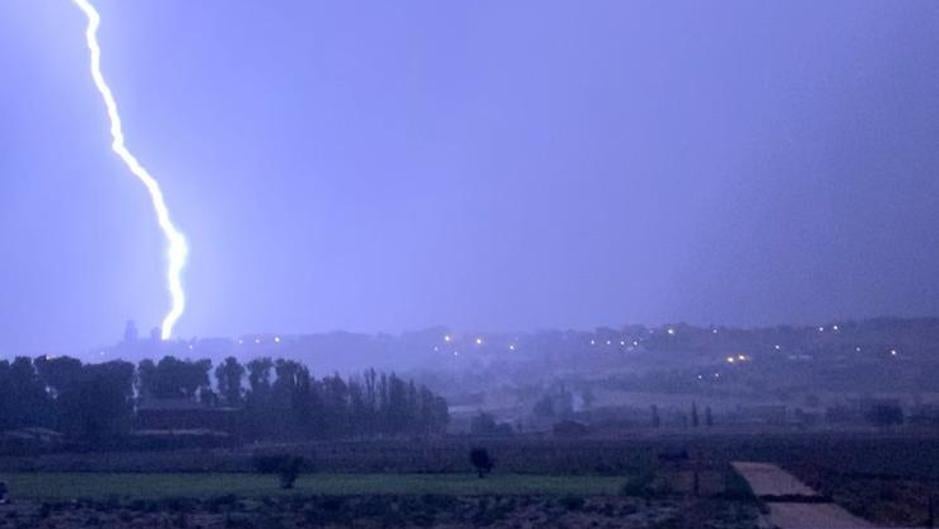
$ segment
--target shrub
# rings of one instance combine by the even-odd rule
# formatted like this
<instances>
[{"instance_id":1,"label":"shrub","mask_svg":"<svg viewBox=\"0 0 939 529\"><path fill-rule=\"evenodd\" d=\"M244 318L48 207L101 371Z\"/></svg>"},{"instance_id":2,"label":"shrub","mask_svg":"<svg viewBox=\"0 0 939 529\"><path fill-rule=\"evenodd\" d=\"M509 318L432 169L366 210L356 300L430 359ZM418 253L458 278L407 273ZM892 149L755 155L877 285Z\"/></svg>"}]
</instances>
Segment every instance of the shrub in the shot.
<instances>
[{"instance_id":1,"label":"shrub","mask_svg":"<svg viewBox=\"0 0 939 529\"><path fill-rule=\"evenodd\" d=\"M223 509L232 507L237 503L238 499L236 495L230 494L226 495L214 496L205 501L206 507L211 513L220 513Z\"/></svg>"},{"instance_id":2,"label":"shrub","mask_svg":"<svg viewBox=\"0 0 939 529\"><path fill-rule=\"evenodd\" d=\"M582 496L568 495L564 496L559 500L561 505L565 508L570 511L579 511L585 506L585 500Z\"/></svg>"},{"instance_id":3,"label":"shrub","mask_svg":"<svg viewBox=\"0 0 939 529\"><path fill-rule=\"evenodd\" d=\"M470 452L470 462L477 471L479 478L484 478L486 474L490 473L495 463L485 448L473 448Z\"/></svg>"},{"instance_id":4,"label":"shrub","mask_svg":"<svg viewBox=\"0 0 939 529\"><path fill-rule=\"evenodd\" d=\"M252 460L256 471L262 474L277 474L279 477L281 489L292 489L304 465L305 461L303 457L286 454L278 455L255 455Z\"/></svg>"},{"instance_id":5,"label":"shrub","mask_svg":"<svg viewBox=\"0 0 939 529\"><path fill-rule=\"evenodd\" d=\"M273 474L279 472L285 462L290 456L282 454L268 455L255 454L252 459L252 464L256 472L263 474Z\"/></svg>"},{"instance_id":6,"label":"shrub","mask_svg":"<svg viewBox=\"0 0 939 529\"><path fill-rule=\"evenodd\" d=\"M747 501L756 500L756 497L749 483L732 468L725 469L724 480L724 490L721 496L727 499Z\"/></svg>"},{"instance_id":7,"label":"shrub","mask_svg":"<svg viewBox=\"0 0 939 529\"><path fill-rule=\"evenodd\" d=\"M293 488L296 480L299 476L303 463L303 457L290 457L285 460L279 470L280 487L285 490Z\"/></svg>"},{"instance_id":8,"label":"shrub","mask_svg":"<svg viewBox=\"0 0 939 529\"><path fill-rule=\"evenodd\" d=\"M642 468L635 476L629 477L620 490L621 494L627 496L639 496L644 497L649 496L652 492L652 486L655 476L655 472L650 468Z\"/></svg>"}]
</instances>

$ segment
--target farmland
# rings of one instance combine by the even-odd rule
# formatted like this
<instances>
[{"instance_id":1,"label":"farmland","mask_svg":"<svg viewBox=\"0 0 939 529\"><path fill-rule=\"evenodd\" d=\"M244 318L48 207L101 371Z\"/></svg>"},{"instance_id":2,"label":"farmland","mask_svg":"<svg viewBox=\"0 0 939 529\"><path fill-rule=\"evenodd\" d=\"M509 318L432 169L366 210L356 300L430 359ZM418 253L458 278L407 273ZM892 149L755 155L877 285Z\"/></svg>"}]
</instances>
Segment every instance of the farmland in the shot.
<instances>
[{"instance_id":1,"label":"farmland","mask_svg":"<svg viewBox=\"0 0 939 529\"><path fill-rule=\"evenodd\" d=\"M339 496L379 494L415 495L434 494L461 496L492 495L569 495L592 496L615 495L624 482L624 478L605 476L558 476L498 474L482 479L470 474L317 474L301 476L293 490L279 490L276 477L267 475L228 473L160 473L156 474L64 473L17 473L3 475L18 499L31 500L64 500L83 498L100 500L115 497L138 499L163 499L171 497L206 498L231 494L246 497L259 497L275 495L335 495Z\"/></svg>"},{"instance_id":2,"label":"farmland","mask_svg":"<svg viewBox=\"0 0 939 529\"><path fill-rule=\"evenodd\" d=\"M312 496L293 495L249 499L225 496L202 500L179 498L162 500L45 502L31 505L0 506L0 529L47 529L67 527L104 527L120 529L155 527L166 529L202 528L207 529L290 529L302 527L445 527L456 529L487 527L502 529L519 527L540 528L567 527L573 529L592 527L637 529L652 527L662 528L709 527L713 529L755 529L758 512L751 504L697 500L658 499L652 500L612 496L506 496L390 495Z\"/></svg>"},{"instance_id":3,"label":"farmland","mask_svg":"<svg viewBox=\"0 0 939 529\"><path fill-rule=\"evenodd\" d=\"M720 467L733 460L767 461L787 465L806 465L843 472L917 477L924 479L939 479L939 443L937 437L894 434L798 433L777 434L755 431L749 434L720 434L648 436L614 439L557 439L520 436L503 438L450 438L435 440L340 441L248 446L230 449L158 451L143 452L121 451L74 453L64 452L25 456L0 456L0 473L36 472L181 473L249 473L254 470L252 460L259 453L288 453L304 456L310 463L309 471L328 474L459 474L473 471L467 456L471 446L484 446L497 461L497 471L510 474L626 476L675 453L710 467Z\"/></svg>"},{"instance_id":4,"label":"farmland","mask_svg":"<svg viewBox=\"0 0 939 529\"><path fill-rule=\"evenodd\" d=\"M751 527L759 517L759 504L728 464L735 459L776 463L855 514L882 524L919 524L926 518L926 498L938 473L939 445L933 437L883 433L866 435L830 433L821 434L679 435L606 439L496 438L328 442L249 446L231 449L140 452L60 453L0 458L0 478L8 482L14 502L0 518L0 527L65 527L97 521L110 527L159 525L169 527L289 527L319 525L493 527L553 527L555 519L563 519L568 527L682 527L686 526ZM293 490L280 490L277 475L257 473L253 467L258 458L271 454L295 454L306 462ZM492 474L481 480L474 473L466 454L472 446L486 446L496 463Z\"/></svg>"}]
</instances>

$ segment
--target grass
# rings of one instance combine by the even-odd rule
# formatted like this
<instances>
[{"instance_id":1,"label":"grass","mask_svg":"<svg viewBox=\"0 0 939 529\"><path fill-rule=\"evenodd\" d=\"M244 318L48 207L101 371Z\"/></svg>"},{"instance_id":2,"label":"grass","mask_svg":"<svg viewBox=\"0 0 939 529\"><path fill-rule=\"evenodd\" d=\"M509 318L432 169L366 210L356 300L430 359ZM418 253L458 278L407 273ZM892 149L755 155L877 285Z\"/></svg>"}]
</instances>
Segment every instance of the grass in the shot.
<instances>
[{"instance_id":1,"label":"grass","mask_svg":"<svg viewBox=\"0 0 939 529\"><path fill-rule=\"evenodd\" d=\"M203 498L231 494L247 497L256 497L282 494L329 495L386 494L504 495L539 494L550 495L615 495L625 478L604 476L561 476L497 474L481 479L469 474L313 474L301 476L292 492L279 489L276 475L205 473L183 474L159 473L150 474L72 473L13 473L0 476L9 486L12 498L41 500L66 500L75 498L104 499L111 497L150 499L173 497Z\"/></svg>"}]
</instances>

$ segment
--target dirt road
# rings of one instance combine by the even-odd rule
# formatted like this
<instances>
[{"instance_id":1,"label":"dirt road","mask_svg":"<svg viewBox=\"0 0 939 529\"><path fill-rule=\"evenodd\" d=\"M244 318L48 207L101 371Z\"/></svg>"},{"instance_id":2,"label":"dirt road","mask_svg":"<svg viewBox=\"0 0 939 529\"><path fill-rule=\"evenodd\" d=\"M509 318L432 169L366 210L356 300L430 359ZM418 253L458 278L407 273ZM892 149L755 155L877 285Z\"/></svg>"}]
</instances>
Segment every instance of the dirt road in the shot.
<instances>
[{"instance_id":1,"label":"dirt road","mask_svg":"<svg viewBox=\"0 0 939 529\"><path fill-rule=\"evenodd\" d=\"M792 475L774 464L754 462L735 462L731 464L738 473L746 479L754 492L758 497L775 496L802 496L808 498L817 498L819 494Z\"/></svg>"},{"instance_id":2,"label":"dirt road","mask_svg":"<svg viewBox=\"0 0 939 529\"><path fill-rule=\"evenodd\" d=\"M768 521L780 529L866 529L876 527L865 520L855 516L836 504L824 502L818 493L792 475L774 464L747 462L735 462L731 464L737 472L746 479L757 496L767 501L770 512ZM785 497L783 502L771 500Z\"/></svg>"}]
</instances>

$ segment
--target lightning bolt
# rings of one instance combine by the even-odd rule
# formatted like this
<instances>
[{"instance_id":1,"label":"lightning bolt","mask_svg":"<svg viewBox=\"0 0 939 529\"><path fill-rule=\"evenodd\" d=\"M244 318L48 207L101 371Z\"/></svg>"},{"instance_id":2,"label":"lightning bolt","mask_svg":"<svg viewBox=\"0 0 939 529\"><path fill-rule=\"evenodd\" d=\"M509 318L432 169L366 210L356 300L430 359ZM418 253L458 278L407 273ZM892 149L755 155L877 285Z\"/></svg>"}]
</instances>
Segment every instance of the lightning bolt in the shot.
<instances>
[{"instance_id":1,"label":"lightning bolt","mask_svg":"<svg viewBox=\"0 0 939 529\"><path fill-rule=\"evenodd\" d=\"M167 283L171 299L171 308L162 323L161 334L163 341L172 337L174 327L185 311L186 297L182 282L182 274L187 262L189 250L184 234L177 229L173 222L162 191L158 182L126 147L121 120L115 99L101 72L101 50L97 36L97 31L100 25L101 17L89 0L74 0L75 4L84 12L88 21L85 34L90 56L90 71L95 85L104 100L110 122L110 131L112 138L112 149L146 188L149 193L158 224L166 239L168 260Z\"/></svg>"}]
</instances>

